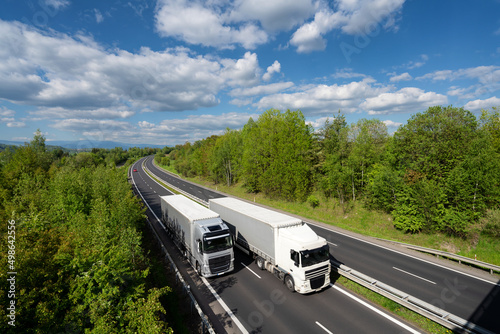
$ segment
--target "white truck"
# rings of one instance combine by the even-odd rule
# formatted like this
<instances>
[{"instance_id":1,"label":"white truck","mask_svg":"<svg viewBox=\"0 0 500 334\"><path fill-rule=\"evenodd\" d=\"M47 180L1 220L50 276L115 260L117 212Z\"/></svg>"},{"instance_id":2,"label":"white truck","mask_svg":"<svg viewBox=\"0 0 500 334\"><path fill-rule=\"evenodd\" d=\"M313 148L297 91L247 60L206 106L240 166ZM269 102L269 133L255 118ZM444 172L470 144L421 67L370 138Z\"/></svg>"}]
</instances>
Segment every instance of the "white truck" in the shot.
<instances>
[{"instance_id":1,"label":"white truck","mask_svg":"<svg viewBox=\"0 0 500 334\"><path fill-rule=\"evenodd\" d=\"M319 236L306 224L302 220L233 198L227 197L209 200L209 208L218 214L231 230L236 246L254 257L257 265L262 270L267 270L283 281L290 291L296 291L303 294L318 291L330 284L330 269L329 248L325 239Z\"/></svg>"},{"instance_id":2,"label":"white truck","mask_svg":"<svg viewBox=\"0 0 500 334\"><path fill-rule=\"evenodd\" d=\"M234 261L233 244L231 235L227 225L223 222L218 214L187 198L182 195L170 195L168 196L160 196L161 202L162 221L166 228L168 233L172 238L177 246L196 270L199 275L206 277L210 277L224 274L230 272L234 269Z\"/></svg>"}]
</instances>

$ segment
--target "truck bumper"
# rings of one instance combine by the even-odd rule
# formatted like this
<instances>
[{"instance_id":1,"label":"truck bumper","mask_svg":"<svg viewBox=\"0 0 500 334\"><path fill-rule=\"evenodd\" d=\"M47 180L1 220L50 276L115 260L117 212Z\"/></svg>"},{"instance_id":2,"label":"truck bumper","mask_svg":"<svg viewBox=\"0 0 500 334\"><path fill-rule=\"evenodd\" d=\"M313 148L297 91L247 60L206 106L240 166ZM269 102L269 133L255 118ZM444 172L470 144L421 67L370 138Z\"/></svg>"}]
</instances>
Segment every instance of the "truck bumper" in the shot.
<instances>
[{"instance_id":1,"label":"truck bumper","mask_svg":"<svg viewBox=\"0 0 500 334\"><path fill-rule=\"evenodd\" d=\"M315 292L318 292L322 290L326 287L330 285L330 276L328 275L324 275L326 276L322 276L320 281L316 280L311 280L305 281L300 284L295 286L296 291L299 293L303 294Z\"/></svg>"}]
</instances>

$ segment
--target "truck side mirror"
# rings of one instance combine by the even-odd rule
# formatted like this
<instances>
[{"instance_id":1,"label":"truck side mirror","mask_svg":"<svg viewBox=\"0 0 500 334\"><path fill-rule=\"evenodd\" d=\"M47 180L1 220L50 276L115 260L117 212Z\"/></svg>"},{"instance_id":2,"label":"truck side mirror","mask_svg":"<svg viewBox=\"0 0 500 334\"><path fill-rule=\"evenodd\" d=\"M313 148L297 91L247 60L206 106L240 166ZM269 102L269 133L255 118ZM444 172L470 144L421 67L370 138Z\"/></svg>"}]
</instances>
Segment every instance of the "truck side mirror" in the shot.
<instances>
[{"instance_id":1,"label":"truck side mirror","mask_svg":"<svg viewBox=\"0 0 500 334\"><path fill-rule=\"evenodd\" d=\"M201 255L202 253L202 242L199 240L197 240L198 251Z\"/></svg>"}]
</instances>

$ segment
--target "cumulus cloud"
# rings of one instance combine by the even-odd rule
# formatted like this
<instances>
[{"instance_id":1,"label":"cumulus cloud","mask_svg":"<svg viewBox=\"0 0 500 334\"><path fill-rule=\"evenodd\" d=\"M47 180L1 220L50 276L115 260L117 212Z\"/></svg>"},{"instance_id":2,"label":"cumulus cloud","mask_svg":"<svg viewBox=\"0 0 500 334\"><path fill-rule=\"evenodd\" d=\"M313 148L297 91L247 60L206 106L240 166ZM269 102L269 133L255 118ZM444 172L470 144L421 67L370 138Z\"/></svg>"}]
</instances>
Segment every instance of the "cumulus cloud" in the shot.
<instances>
[{"instance_id":1,"label":"cumulus cloud","mask_svg":"<svg viewBox=\"0 0 500 334\"><path fill-rule=\"evenodd\" d=\"M407 72L406 72L399 75L393 74L395 75L391 76L390 81L391 82L408 81L412 79L412 76Z\"/></svg>"},{"instance_id":2,"label":"cumulus cloud","mask_svg":"<svg viewBox=\"0 0 500 334\"><path fill-rule=\"evenodd\" d=\"M290 93L272 94L262 98L254 105L260 109L276 108L281 109L290 109L294 110L299 109L308 115L329 114L340 109L344 112L353 112L357 110L366 97L375 97L389 90L389 87L380 87L373 84L374 80L370 78L365 78L364 80L343 85L334 84L332 85L310 85L297 88L296 92Z\"/></svg>"},{"instance_id":3,"label":"cumulus cloud","mask_svg":"<svg viewBox=\"0 0 500 334\"><path fill-rule=\"evenodd\" d=\"M267 68L266 73L262 76L263 80L268 81L269 81L274 73L280 73L281 69L281 65L276 59L273 64Z\"/></svg>"},{"instance_id":4,"label":"cumulus cloud","mask_svg":"<svg viewBox=\"0 0 500 334\"><path fill-rule=\"evenodd\" d=\"M433 92L426 92L418 88L412 87L406 87L408 88L403 88L396 92L387 92L374 97L367 98L366 101L361 104L360 107L367 111L371 115L375 115L397 113L405 112L409 113L425 109L431 106L447 104L448 100L446 96Z\"/></svg>"},{"instance_id":5,"label":"cumulus cloud","mask_svg":"<svg viewBox=\"0 0 500 334\"><path fill-rule=\"evenodd\" d=\"M70 110L103 110L113 108L123 111L118 107L129 106L141 110L170 111L193 110L204 107L212 107L220 103L216 96L223 87L250 86L259 83L262 71L259 66L256 53L247 52L242 59L214 59L208 56L192 56L189 50L182 48L154 51L144 47L137 53L132 53L122 50L107 51L88 38L76 38L52 32L44 32L32 29L22 24L0 21L0 44L5 46L0 52L0 98L13 102L50 108L62 108Z\"/></svg>"},{"instance_id":6,"label":"cumulus cloud","mask_svg":"<svg viewBox=\"0 0 500 334\"><path fill-rule=\"evenodd\" d=\"M186 0L160 0L158 3L155 16L156 20L156 28L161 36L178 38L192 44L198 44L223 48L232 48L234 44L239 44L248 49L253 49L258 45L268 42L268 34L264 31L250 22L246 22L238 27L227 24L224 14L220 13L221 7L217 6L208 7L207 4Z\"/></svg>"},{"instance_id":7,"label":"cumulus cloud","mask_svg":"<svg viewBox=\"0 0 500 334\"><path fill-rule=\"evenodd\" d=\"M396 16L401 10L405 0L336 0L334 9L325 5L315 13L313 21L304 24L294 33L289 43L296 46L299 53L306 53L314 51L320 51L326 49L326 41L323 36L334 29L341 29L342 32L351 35L364 35L371 34L375 31L379 30L381 25L383 29L397 29Z\"/></svg>"},{"instance_id":8,"label":"cumulus cloud","mask_svg":"<svg viewBox=\"0 0 500 334\"><path fill-rule=\"evenodd\" d=\"M478 111L482 109L486 110L491 108L500 106L500 99L495 96L484 100L479 99L472 101L469 102L464 105L464 108L473 111Z\"/></svg>"}]
</instances>

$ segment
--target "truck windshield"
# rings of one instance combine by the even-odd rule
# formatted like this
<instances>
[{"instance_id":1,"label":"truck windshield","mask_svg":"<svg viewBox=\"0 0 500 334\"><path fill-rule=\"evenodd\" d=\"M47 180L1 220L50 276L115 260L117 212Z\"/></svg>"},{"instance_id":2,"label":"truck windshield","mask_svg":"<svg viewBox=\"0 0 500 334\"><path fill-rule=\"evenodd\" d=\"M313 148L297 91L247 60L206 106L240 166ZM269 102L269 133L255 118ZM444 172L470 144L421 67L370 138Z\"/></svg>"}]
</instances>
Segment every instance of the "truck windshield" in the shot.
<instances>
[{"instance_id":1,"label":"truck windshield","mask_svg":"<svg viewBox=\"0 0 500 334\"><path fill-rule=\"evenodd\" d=\"M323 246L323 247L311 250L306 251L302 251L300 252L301 256L301 261L302 267L305 267L313 265L329 260L329 249L327 245Z\"/></svg>"},{"instance_id":2,"label":"truck windshield","mask_svg":"<svg viewBox=\"0 0 500 334\"><path fill-rule=\"evenodd\" d=\"M206 253L213 253L213 252L225 250L231 248L233 245L231 236L228 234L224 235L223 235L215 237L211 237L204 239L203 244L203 251Z\"/></svg>"}]
</instances>

